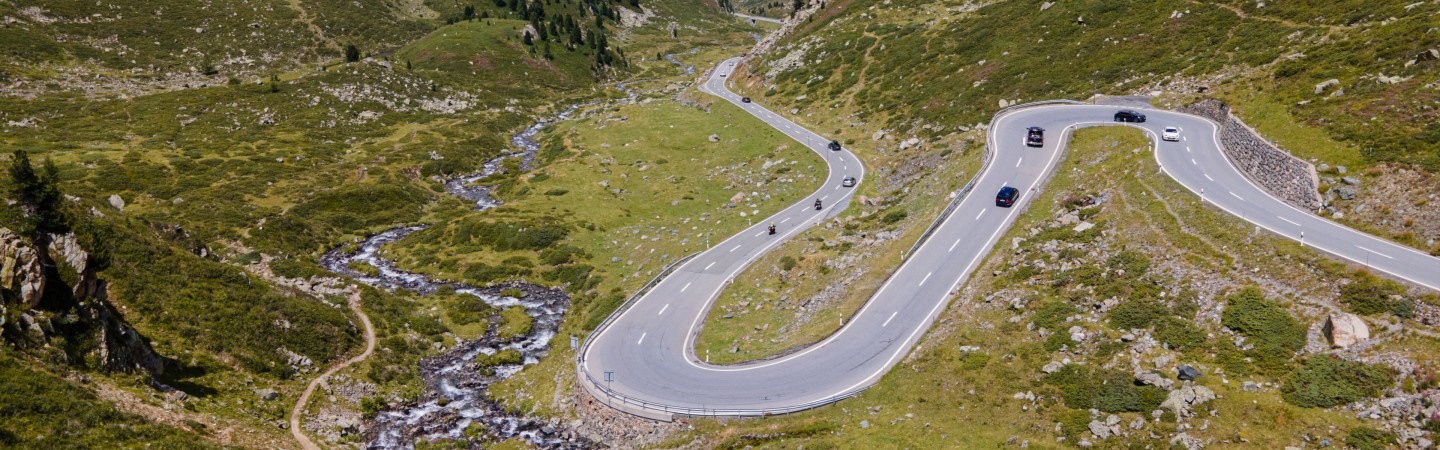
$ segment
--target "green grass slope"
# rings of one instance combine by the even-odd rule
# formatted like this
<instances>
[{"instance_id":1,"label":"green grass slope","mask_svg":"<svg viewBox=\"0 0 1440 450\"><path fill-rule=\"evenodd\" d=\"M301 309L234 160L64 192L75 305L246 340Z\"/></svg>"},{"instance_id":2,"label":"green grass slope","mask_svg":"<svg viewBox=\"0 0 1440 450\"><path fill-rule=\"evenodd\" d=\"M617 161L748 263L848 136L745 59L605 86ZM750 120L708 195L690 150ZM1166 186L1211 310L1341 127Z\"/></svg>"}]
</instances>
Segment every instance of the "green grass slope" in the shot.
<instances>
[{"instance_id":1,"label":"green grass slope","mask_svg":"<svg viewBox=\"0 0 1440 450\"><path fill-rule=\"evenodd\" d=\"M956 125L982 123L1005 101L1089 97L1095 94L1122 95L1168 88L1186 95L1218 95L1237 104L1253 94L1279 106L1294 118L1295 125L1321 129L1330 139L1348 144L1366 162L1395 161L1440 168L1440 133L1434 111L1440 72L1428 50L1440 47L1440 36L1433 32L1438 6L1428 3L1351 1L1257 6L1256 2L1200 1L1180 5L1152 2L1061 1L1045 9L1026 1L954 2L853 0L829 2L823 10L773 50L754 71L762 77L751 86L756 95L771 89L775 102L901 130L940 135L944 132L916 129L929 123L947 130ZM1334 88L1317 95L1315 84L1337 78L1342 95ZM1290 149L1303 157L1315 156L1306 145Z\"/></svg>"}]
</instances>

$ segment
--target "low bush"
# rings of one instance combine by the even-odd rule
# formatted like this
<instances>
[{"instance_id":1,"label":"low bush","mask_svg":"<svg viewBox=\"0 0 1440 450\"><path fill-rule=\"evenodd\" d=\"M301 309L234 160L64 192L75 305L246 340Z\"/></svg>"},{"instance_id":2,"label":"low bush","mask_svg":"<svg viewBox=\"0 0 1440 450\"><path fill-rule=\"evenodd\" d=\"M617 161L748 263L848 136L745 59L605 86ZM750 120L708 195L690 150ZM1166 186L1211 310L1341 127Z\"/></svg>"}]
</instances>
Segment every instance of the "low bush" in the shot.
<instances>
[{"instance_id":1,"label":"low bush","mask_svg":"<svg viewBox=\"0 0 1440 450\"><path fill-rule=\"evenodd\" d=\"M1401 301L1394 300L1390 297L1403 293L1403 289L1399 284L1390 280L1377 277L1364 271L1356 271L1353 276L1353 281L1340 289L1341 301L1349 310L1357 314L1368 315L1387 313L1394 313L1413 315L1413 304L1397 305Z\"/></svg>"},{"instance_id":2,"label":"low bush","mask_svg":"<svg viewBox=\"0 0 1440 450\"><path fill-rule=\"evenodd\" d=\"M1136 386L1131 375L1122 371L1102 369L1092 369L1087 366L1070 364L1045 377L1045 382L1056 387L1062 392L1065 405L1071 408L1083 410L1094 409L1109 413L1147 411L1155 410L1167 395L1165 391L1153 386Z\"/></svg>"},{"instance_id":3,"label":"low bush","mask_svg":"<svg viewBox=\"0 0 1440 450\"><path fill-rule=\"evenodd\" d=\"M1062 301L1052 301L1044 304L1034 314L1032 321L1037 328L1055 329L1055 327L1063 323L1065 319L1079 312L1077 308L1069 304Z\"/></svg>"},{"instance_id":4,"label":"low bush","mask_svg":"<svg viewBox=\"0 0 1440 450\"><path fill-rule=\"evenodd\" d=\"M1253 348L1245 353L1254 360L1257 367L1263 372L1272 376L1282 374L1295 353L1305 346L1306 338L1306 327L1294 318L1278 303L1268 300L1258 288L1251 286L1243 289L1239 292L1228 297L1226 307L1222 313L1222 325L1244 335Z\"/></svg>"},{"instance_id":5,"label":"low bush","mask_svg":"<svg viewBox=\"0 0 1440 450\"><path fill-rule=\"evenodd\" d=\"M796 259L791 256L787 255L780 258L780 265L783 271L790 271L796 267L798 263Z\"/></svg>"},{"instance_id":6,"label":"low bush","mask_svg":"<svg viewBox=\"0 0 1440 450\"><path fill-rule=\"evenodd\" d=\"M1392 384L1394 375L1392 371L1384 367L1357 362L1347 361L1331 356L1318 356L1309 359L1295 372L1284 380L1281 391L1283 399L1298 406L1326 408L1350 403L1379 394L1384 389Z\"/></svg>"},{"instance_id":7,"label":"low bush","mask_svg":"<svg viewBox=\"0 0 1440 450\"><path fill-rule=\"evenodd\" d=\"M1206 339L1206 333L1195 326L1192 322L1172 316L1165 316L1156 320L1154 324L1154 337L1161 342L1167 344L1171 349L1180 350L1193 350L1202 346Z\"/></svg>"},{"instance_id":8,"label":"low bush","mask_svg":"<svg viewBox=\"0 0 1440 450\"><path fill-rule=\"evenodd\" d=\"M1155 319L1170 314L1169 309L1157 301L1146 299L1135 299L1122 302L1107 313L1112 327L1121 330L1148 328Z\"/></svg>"},{"instance_id":9,"label":"low bush","mask_svg":"<svg viewBox=\"0 0 1440 450\"><path fill-rule=\"evenodd\" d=\"M1390 448L1390 446L1398 443L1397 435L1392 432L1384 431L1362 426L1350 429L1344 442L1350 447L1359 450L1381 450Z\"/></svg>"}]
</instances>

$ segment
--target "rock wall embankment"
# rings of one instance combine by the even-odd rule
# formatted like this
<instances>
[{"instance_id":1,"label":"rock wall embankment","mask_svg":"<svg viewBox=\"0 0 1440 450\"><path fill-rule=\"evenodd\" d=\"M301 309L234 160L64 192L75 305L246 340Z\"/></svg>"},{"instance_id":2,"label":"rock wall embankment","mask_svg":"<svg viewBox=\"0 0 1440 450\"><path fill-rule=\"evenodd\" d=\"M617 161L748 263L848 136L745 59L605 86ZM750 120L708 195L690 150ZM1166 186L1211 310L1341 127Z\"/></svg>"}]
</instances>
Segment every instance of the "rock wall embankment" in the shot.
<instances>
[{"instance_id":1,"label":"rock wall embankment","mask_svg":"<svg viewBox=\"0 0 1440 450\"><path fill-rule=\"evenodd\" d=\"M1230 113L1230 108L1221 101L1210 99L1180 108L1180 112L1198 115L1211 119L1220 125L1220 140L1226 155L1249 179L1273 195L1296 207L1311 211L1317 210L1323 206L1322 198L1318 191L1318 179L1314 166L1289 154L1264 139Z\"/></svg>"}]
</instances>

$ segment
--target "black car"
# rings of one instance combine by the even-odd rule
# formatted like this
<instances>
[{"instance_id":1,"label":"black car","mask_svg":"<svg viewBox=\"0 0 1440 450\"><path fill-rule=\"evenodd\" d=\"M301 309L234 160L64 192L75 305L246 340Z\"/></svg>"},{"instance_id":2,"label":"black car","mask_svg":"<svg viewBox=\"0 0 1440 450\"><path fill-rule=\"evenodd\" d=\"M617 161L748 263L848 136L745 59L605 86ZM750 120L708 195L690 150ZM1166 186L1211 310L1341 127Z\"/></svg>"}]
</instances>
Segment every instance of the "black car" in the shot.
<instances>
[{"instance_id":1,"label":"black car","mask_svg":"<svg viewBox=\"0 0 1440 450\"><path fill-rule=\"evenodd\" d=\"M1117 122L1125 122L1142 123L1146 121L1146 117L1144 114L1131 110L1122 110L1115 113L1114 120Z\"/></svg>"},{"instance_id":2,"label":"black car","mask_svg":"<svg viewBox=\"0 0 1440 450\"><path fill-rule=\"evenodd\" d=\"M829 149L833 151L838 151L842 150L842 145L837 141L832 140L828 145Z\"/></svg>"},{"instance_id":3,"label":"black car","mask_svg":"<svg viewBox=\"0 0 1440 450\"><path fill-rule=\"evenodd\" d=\"M740 100L744 103L751 103L751 99L748 97L742 97L742 100Z\"/></svg>"},{"instance_id":4,"label":"black car","mask_svg":"<svg viewBox=\"0 0 1440 450\"><path fill-rule=\"evenodd\" d=\"M1017 188L1006 186L1001 188L996 197L996 205L1000 207L1011 207L1018 200L1019 192Z\"/></svg>"},{"instance_id":5,"label":"black car","mask_svg":"<svg viewBox=\"0 0 1440 450\"><path fill-rule=\"evenodd\" d=\"M1043 147L1043 134L1045 130L1039 127L1029 127L1027 130L1027 136L1025 142L1027 146L1034 147Z\"/></svg>"}]
</instances>

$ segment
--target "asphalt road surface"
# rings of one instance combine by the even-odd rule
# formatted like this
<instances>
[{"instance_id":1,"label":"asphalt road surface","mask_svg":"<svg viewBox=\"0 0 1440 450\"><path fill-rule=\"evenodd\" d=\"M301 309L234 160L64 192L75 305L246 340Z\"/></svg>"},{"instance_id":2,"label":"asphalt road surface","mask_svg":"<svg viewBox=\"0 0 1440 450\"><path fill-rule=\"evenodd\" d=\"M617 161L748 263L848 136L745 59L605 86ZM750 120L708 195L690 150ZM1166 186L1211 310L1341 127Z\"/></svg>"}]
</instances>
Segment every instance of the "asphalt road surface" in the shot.
<instances>
[{"instance_id":1,"label":"asphalt road surface","mask_svg":"<svg viewBox=\"0 0 1440 450\"><path fill-rule=\"evenodd\" d=\"M1060 146L1076 126L1113 125L1113 114L1121 107L1096 105L1050 105L1011 110L996 118L989 133L992 162L980 176L973 191L874 295L851 321L822 342L781 358L733 366L709 365L693 352L695 338L711 303L733 277L775 245L815 224L847 203L854 189L840 187L841 177L865 175L859 160L851 152L826 150L829 140L802 128L782 116L753 103L744 103L724 85L738 58L722 62L700 89L728 100L824 156L831 172L820 191L687 261L605 327L592 335L577 364L582 385L600 400L628 412L665 420L675 415L746 416L782 413L826 404L853 395L873 384L912 348L963 283L1036 194L1062 154ZM1440 260L1422 252L1350 229L1285 204L1247 180L1220 152L1216 124L1200 117L1147 108L1148 123L1128 124L1146 130L1156 142L1155 155L1163 171L1216 207L1273 232L1311 247L1440 291ZM997 207L993 196L1004 186L1015 186L1022 194L1012 208ZM1024 146L1025 129L1032 125L1048 129L1043 148ZM1159 141L1159 132L1166 126L1181 127L1181 141ZM768 236L764 228L772 221L780 225L780 234ZM814 211L813 198L825 198L826 211Z\"/></svg>"}]
</instances>

